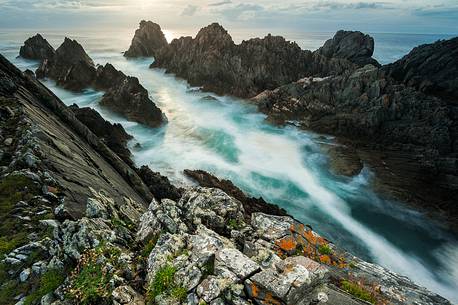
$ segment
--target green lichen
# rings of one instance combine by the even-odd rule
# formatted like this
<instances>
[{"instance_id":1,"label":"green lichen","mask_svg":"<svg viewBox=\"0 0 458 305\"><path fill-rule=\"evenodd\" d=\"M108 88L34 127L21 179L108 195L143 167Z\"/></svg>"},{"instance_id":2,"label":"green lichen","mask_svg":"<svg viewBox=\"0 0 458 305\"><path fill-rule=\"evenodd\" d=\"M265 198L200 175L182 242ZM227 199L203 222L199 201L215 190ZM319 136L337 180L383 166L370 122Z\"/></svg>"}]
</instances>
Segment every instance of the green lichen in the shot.
<instances>
[{"instance_id":1,"label":"green lichen","mask_svg":"<svg viewBox=\"0 0 458 305\"><path fill-rule=\"evenodd\" d=\"M341 288L348 293L359 299L366 301L372 304L376 304L376 300L375 298L371 293L371 292L362 287L356 283L351 282L344 279L341 283Z\"/></svg>"}]
</instances>

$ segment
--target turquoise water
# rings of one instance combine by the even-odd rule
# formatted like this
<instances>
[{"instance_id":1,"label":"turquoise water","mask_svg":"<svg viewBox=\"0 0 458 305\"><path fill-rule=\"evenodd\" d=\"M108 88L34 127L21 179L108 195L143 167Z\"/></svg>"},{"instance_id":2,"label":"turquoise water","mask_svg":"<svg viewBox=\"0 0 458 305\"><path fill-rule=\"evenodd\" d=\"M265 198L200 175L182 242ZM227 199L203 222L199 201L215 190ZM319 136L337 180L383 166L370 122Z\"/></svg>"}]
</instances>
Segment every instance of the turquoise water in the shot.
<instances>
[{"instance_id":1,"label":"turquoise water","mask_svg":"<svg viewBox=\"0 0 458 305\"><path fill-rule=\"evenodd\" d=\"M190 184L182 174L183 169L203 169L215 173L218 177L231 179L235 184L251 195L260 196L287 209L289 213L301 221L311 224L313 228L340 246L370 261L376 262L410 278L415 282L458 302L458 246L456 239L420 214L405 207L401 203L384 200L372 192L370 184L372 174L369 168L365 168L359 176L352 178L336 176L329 171L327 156L319 149L322 141L332 143L332 138L326 138L291 127L280 128L267 124L263 115L241 100L229 97L221 97L191 89L187 83L161 71L147 68L153 59L127 60L120 54L129 44L130 34L118 33L109 35L83 34L71 36L81 42L95 62L101 64L109 62L127 74L138 77L153 99L168 117L168 124L159 129L151 129L125 120L99 107L98 103L103 93L90 90L80 93L72 93L56 87L50 80L44 83L68 105L75 104L96 108L108 120L121 123L135 138L129 145L141 144L141 149L133 149L135 162L139 165L146 164L166 175L177 183ZM16 58L21 42L33 33L12 32L0 34L0 51L22 69L35 69L38 63ZM302 38L303 43L320 45L322 41L333 35L314 34ZM389 49L389 44L383 45L383 41L405 41L410 44L416 40L399 36L384 39L378 44L381 49ZM44 34L56 48L63 39L62 33ZM424 40L434 40L439 37L420 36ZM401 57L394 52L385 56ZM209 95L215 97L217 101L206 99ZM404 45L398 49L408 48Z\"/></svg>"}]
</instances>

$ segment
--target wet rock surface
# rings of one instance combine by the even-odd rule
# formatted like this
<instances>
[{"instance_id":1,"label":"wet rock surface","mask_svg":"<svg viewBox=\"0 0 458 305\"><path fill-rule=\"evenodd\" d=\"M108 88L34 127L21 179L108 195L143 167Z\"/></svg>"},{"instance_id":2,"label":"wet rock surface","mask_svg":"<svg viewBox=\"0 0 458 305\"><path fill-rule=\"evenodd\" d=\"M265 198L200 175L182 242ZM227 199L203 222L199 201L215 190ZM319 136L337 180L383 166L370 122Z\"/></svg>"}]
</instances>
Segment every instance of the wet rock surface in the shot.
<instances>
[{"instance_id":1,"label":"wet rock surface","mask_svg":"<svg viewBox=\"0 0 458 305\"><path fill-rule=\"evenodd\" d=\"M156 52L163 47L167 46L167 41L159 25L150 21L141 20L140 24L140 28L136 30L134 37L128 50L124 54L124 56L129 57L148 57L155 56Z\"/></svg>"},{"instance_id":2,"label":"wet rock surface","mask_svg":"<svg viewBox=\"0 0 458 305\"><path fill-rule=\"evenodd\" d=\"M20 56L27 59L39 60L43 60L51 58L55 55L55 51L53 47L49 44L47 40L43 38L40 34L36 34L36 35L28 39L24 42L24 46L20 47Z\"/></svg>"},{"instance_id":3,"label":"wet rock surface","mask_svg":"<svg viewBox=\"0 0 458 305\"><path fill-rule=\"evenodd\" d=\"M296 80L307 75L321 75L338 74L347 69L355 67L352 63L344 59L330 59L322 55L302 50L296 43L287 41L283 37L269 35L261 39L257 38L247 40L236 46L229 34L221 25L214 23L200 30L195 38L183 37L174 40L168 45L160 49L157 53L152 67L159 67L186 79L192 86L202 86L204 90L212 91L221 94L229 94L241 97L251 97L266 89L271 89Z\"/></svg>"}]
</instances>

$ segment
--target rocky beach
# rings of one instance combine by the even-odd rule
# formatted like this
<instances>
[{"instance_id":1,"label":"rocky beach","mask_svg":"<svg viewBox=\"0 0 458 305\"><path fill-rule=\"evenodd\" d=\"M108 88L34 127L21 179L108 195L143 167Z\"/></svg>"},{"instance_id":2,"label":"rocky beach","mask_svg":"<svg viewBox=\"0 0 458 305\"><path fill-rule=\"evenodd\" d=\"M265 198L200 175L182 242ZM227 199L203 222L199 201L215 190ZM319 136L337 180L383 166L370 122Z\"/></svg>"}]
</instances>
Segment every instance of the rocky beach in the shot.
<instances>
[{"instance_id":1,"label":"rocky beach","mask_svg":"<svg viewBox=\"0 0 458 305\"><path fill-rule=\"evenodd\" d=\"M304 50L296 43L274 34L235 43L226 29L216 22L201 29L194 37L183 37L167 42L160 24L142 20L126 52L104 57L79 41L66 37L56 50L42 33L27 39L13 57L0 56L0 198L0 256L0 304L26 305L127 304L135 305L156 304L315 304L451 304L456 301L454 278L458 187L457 130L458 37L422 45L391 64L383 65L373 57L376 40L359 31L339 31L315 51Z\"/></svg>"}]
</instances>

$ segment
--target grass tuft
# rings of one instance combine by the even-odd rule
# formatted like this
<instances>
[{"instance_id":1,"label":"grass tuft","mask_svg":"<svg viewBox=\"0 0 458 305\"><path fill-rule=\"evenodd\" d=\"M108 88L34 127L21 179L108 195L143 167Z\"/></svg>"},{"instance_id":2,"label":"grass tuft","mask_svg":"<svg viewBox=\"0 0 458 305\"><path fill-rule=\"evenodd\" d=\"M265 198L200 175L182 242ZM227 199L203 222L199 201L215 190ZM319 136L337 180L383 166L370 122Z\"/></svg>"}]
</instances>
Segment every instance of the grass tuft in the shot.
<instances>
[{"instance_id":1,"label":"grass tuft","mask_svg":"<svg viewBox=\"0 0 458 305\"><path fill-rule=\"evenodd\" d=\"M359 299L366 301L372 304L376 304L376 300L374 296L368 291L356 283L351 282L344 279L341 283L341 288L350 294L354 296Z\"/></svg>"}]
</instances>

